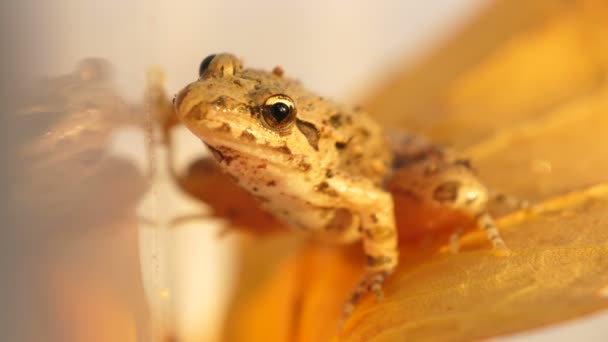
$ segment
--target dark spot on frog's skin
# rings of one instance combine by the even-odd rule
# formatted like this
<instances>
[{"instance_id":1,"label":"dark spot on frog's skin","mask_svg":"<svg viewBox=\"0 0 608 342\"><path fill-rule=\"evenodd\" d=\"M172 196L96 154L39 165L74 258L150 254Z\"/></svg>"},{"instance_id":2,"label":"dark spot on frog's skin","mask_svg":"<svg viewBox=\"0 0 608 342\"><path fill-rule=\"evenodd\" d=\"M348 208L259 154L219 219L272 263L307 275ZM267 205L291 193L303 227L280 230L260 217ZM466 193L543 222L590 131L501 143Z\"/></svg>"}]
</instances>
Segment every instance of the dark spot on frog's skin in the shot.
<instances>
[{"instance_id":1,"label":"dark spot on frog's skin","mask_svg":"<svg viewBox=\"0 0 608 342\"><path fill-rule=\"evenodd\" d=\"M225 161L226 165L230 165L230 163L237 157L227 156L225 154L224 159L224 163Z\"/></svg>"},{"instance_id":2,"label":"dark spot on frog's skin","mask_svg":"<svg viewBox=\"0 0 608 342\"><path fill-rule=\"evenodd\" d=\"M335 127L336 129L341 127L343 123L342 114L338 114L340 113L332 115L329 119L329 121L334 129Z\"/></svg>"},{"instance_id":3,"label":"dark spot on frog's skin","mask_svg":"<svg viewBox=\"0 0 608 342\"><path fill-rule=\"evenodd\" d=\"M244 130L240 136L240 139L247 142L255 142L256 140L255 136L250 132L245 130L245 132Z\"/></svg>"},{"instance_id":4,"label":"dark spot on frog's skin","mask_svg":"<svg viewBox=\"0 0 608 342\"><path fill-rule=\"evenodd\" d=\"M370 131L364 128L361 128L360 132L363 137L367 138L371 135Z\"/></svg>"},{"instance_id":5,"label":"dark spot on frog's skin","mask_svg":"<svg viewBox=\"0 0 608 342\"><path fill-rule=\"evenodd\" d=\"M242 113L246 114L247 113L251 113L251 107L247 106L249 105L242 104L238 104L234 109L234 111L238 113Z\"/></svg>"},{"instance_id":6,"label":"dark spot on frog's skin","mask_svg":"<svg viewBox=\"0 0 608 342\"><path fill-rule=\"evenodd\" d=\"M290 149L286 146L281 146L277 147L270 147L276 151L286 155L292 155L292 153Z\"/></svg>"},{"instance_id":7,"label":"dark spot on frog's skin","mask_svg":"<svg viewBox=\"0 0 608 342\"><path fill-rule=\"evenodd\" d=\"M316 190L319 191L323 191L327 189L328 187L329 189L329 184L326 182L322 182L316 186Z\"/></svg>"},{"instance_id":8,"label":"dark spot on frog's skin","mask_svg":"<svg viewBox=\"0 0 608 342\"><path fill-rule=\"evenodd\" d=\"M320 137L319 131L314 124L298 119L296 119L296 125L298 129L303 133L306 138L309 144L313 148L318 151L318 144Z\"/></svg>"},{"instance_id":9,"label":"dark spot on frog's skin","mask_svg":"<svg viewBox=\"0 0 608 342\"><path fill-rule=\"evenodd\" d=\"M249 113L250 113L252 117L259 117L262 113L261 114L262 110L261 107L256 105L254 102L250 102L248 106L246 107L249 109Z\"/></svg>"},{"instance_id":10,"label":"dark spot on frog's skin","mask_svg":"<svg viewBox=\"0 0 608 342\"><path fill-rule=\"evenodd\" d=\"M229 102L225 101L230 99L226 96L222 95L216 99L211 104L218 107L224 108L226 107L228 103Z\"/></svg>"},{"instance_id":11,"label":"dark spot on frog's skin","mask_svg":"<svg viewBox=\"0 0 608 342\"><path fill-rule=\"evenodd\" d=\"M220 162L224 160L224 157L222 153L218 150L207 144L206 145L207 147L217 162Z\"/></svg>"},{"instance_id":12,"label":"dark spot on frog's skin","mask_svg":"<svg viewBox=\"0 0 608 342\"><path fill-rule=\"evenodd\" d=\"M392 168L395 169L403 168L411 165L416 162L423 160L424 155L422 154L418 154L413 156L407 155L396 155L394 159L393 158Z\"/></svg>"},{"instance_id":13,"label":"dark spot on frog's skin","mask_svg":"<svg viewBox=\"0 0 608 342\"><path fill-rule=\"evenodd\" d=\"M273 74L279 77L282 77L284 73L284 69L280 66L276 66L272 71Z\"/></svg>"},{"instance_id":14,"label":"dark spot on frog's skin","mask_svg":"<svg viewBox=\"0 0 608 342\"><path fill-rule=\"evenodd\" d=\"M267 165L266 163L260 163L262 164L258 164L257 167L259 169L264 169L268 166Z\"/></svg>"},{"instance_id":15,"label":"dark spot on frog's skin","mask_svg":"<svg viewBox=\"0 0 608 342\"><path fill-rule=\"evenodd\" d=\"M231 127L226 123L222 123L223 124L218 127L219 128L214 129L219 132L230 133L231 131Z\"/></svg>"},{"instance_id":16,"label":"dark spot on frog's skin","mask_svg":"<svg viewBox=\"0 0 608 342\"><path fill-rule=\"evenodd\" d=\"M338 141L336 142L335 143L335 148L338 150L344 150L346 147L348 143L348 141L344 142Z\"/></svg>"},{"instance_id":17,"label":"dark spot on frog's skin","mask_svg":"<svg viewBox=\"0 0 608 342\"><path fill-rule=\"evenodd\" d=\"M273 187L276 186L276 182L273 180L269 181L266 185L269 187Z\"/></svg>"},{"instance_id":18,"label":"dark spot on frog's skin","mask_svg":"<svg viewBox=\"0 0 608 342\"><path fill-rule=\"evenodd\" d=\"M390 264L392 262L392 258L385 256L379 256L375 257L368 255L367 256L367 265L371 267L377 267L382 266L386 264Z\"/></svg>"},{"instance_id":19,"label":"dark spot on frog's skin","mask_svg":"<svg viewBox=\"0 0 608 342\"><path fill-rule=\"evenodd\" d=\"M459 189L461 185L460 182L454 181L449 181L440 185L434 190L433 194L433 198L437 201L441 203L445 203L454 202L457 198Z\"/></svg>"},{"instance_id":20,"label":"dark spot on frog's skin","mask_svg":"<svg viewBox=\"0 0 608 342\"><path fill-rule=\"evenodd\" d=\"M327 224L324 228L326 230L339 230L347 228L351 226L353 218L353 214L347 209L341 208L337 208L339 209L333 210L333 216L331 220Z\"/></svg>"},{"instance_id":21,"label":"dark spot on frog's skin","mask_svg":"<svg viewBox=\"0 0 608 342\"><path fill-rule=\"evenodd\" d=\"M253 192L257 192L258 190L258 188L256 187L254 187L252 188Z\"/></svg>"},{"instance_id":22,"label":"dark spot on frog's skin","mask_svg":"<svg viewBox=\"0 0 608 342\"><path fill-rule=\"evenodd\" d=\"M220 150L209 145L206 145L213 155L217 162L225 162L227 166L228 165L236 158L235 156L231 156L221 151Z\"/></svg>"},{"instance_id":23,"label":"dark spot on frog's skin","mask_svg":"<svg viewBox=\"0 0 608 342\"><path fill-rule=\"evenodd\" d=\"M377 218L376 214L372 214L371 213L370 218L373 223L377 223L378 222L378 218Z\"/></svg>"},{"instance_id":24,"label":"dark spot on frog's skin","mask_svg":"<svg viewBox=\"0 0 608 342\"><path fill-rule=\"evenodd\" d=\"M234 79L233 82L234 84L240 87L242 87L243 86L240 80L238 79Z\"/></svg>"},{"instance_id":25,"label":"dark spot on frog's skin","mask_svg":"<svg viewBox=\"0 0 608 342\"><path fill-rule=\"evenodd\" d=\"M311 164L304 162L300 162L298 165L299 170L303 171L304 172L309 171L311 168L312 167Z\"/></svg>"},{"instance_id":26,"label":"dark spot on frog's skin","mask_svg":"<svg viewBox=\"0 0 608 342\"><path fill-rule=\"evenodd\" d=\"M329 169L327 169L325 174L326 178L332 178L334 175L333 170Z\"/></svg>"},{"instance_id":27,"label":"dark spot on frog's skin","mask_svg":"<svg viewBox=\"0 0 608 342\"><path fill-rule=\"evenodd\" d=\"M423 161L433 159L437 159L442 160L445 156L442 150L434 147L431 147L426 149L418 151L415 153L401 153L397 152L395 157L393 161L393 168L399 168L406 167L413 164ZM440 170L439 165L437 166Z\"/></svg>"},{"instance_id":28,"label":"dark spot on frog's skin","mask_svg":"<svg viewBox=\"0 0 608 342\"><path fill-rule=\"evenodd\" d=\"M334 197L338 195L337 191L335 189L331 188L329 184L326 182L324 181L315 186L315 190L318 192L323 193L330 196Z\"/></svg>"}]
</instances>

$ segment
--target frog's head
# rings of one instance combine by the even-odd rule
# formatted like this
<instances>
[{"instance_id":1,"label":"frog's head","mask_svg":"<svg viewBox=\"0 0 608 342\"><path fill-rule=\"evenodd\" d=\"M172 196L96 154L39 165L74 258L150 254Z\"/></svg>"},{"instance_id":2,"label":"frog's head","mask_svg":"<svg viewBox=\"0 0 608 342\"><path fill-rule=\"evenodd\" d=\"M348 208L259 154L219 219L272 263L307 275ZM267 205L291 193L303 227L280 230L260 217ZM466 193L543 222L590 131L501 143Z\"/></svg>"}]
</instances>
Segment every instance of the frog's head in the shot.
<instances>
[{"instance_id":1,"label":"frog's head","mask_svg":"<svg viewBox=\"0 0 608 342\"><path fill-rule=\"evenodd\" d=\"M318 150L319 132L315 123L302 120L299 114L309 108L308 104L318 98L304 89L299 82L284 77L282 70L278 67L271 72L243 68L241 61L231 54L217 54L205 58L200 66L198 80L190 84L177 94L174 102L177 115L190 130L207 144L218 158L226 158L226 153L240 156L262 158L270 163L285 164L284 159L294 154L314 155Z\"/></svg>"}]
</instances>

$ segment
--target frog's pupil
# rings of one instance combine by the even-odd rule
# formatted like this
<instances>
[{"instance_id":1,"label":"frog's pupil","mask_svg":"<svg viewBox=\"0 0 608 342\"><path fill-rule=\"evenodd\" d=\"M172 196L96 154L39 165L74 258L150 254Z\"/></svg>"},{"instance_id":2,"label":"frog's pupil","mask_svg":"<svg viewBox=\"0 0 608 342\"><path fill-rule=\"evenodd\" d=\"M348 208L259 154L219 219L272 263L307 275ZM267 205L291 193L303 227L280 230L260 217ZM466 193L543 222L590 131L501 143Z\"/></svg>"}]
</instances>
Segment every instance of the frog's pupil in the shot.
<instances>
[{"instance_id":1,"label":"frog's pupil","mask_svg":"<svg viewBox=\"0 0 608 342\"><path fill-rule=\"evenodd\" d=\"M201 63L199 67L199 76L202 77L202 75L206 70L213 59L216 55L214 54L210 54L212 55L207 56Z\"/></svg>"},{"instance_id":2,"label":"frog's pupil","mask_svg":"<svg viewBox=\"0 0 608 342\"><path fill-rule=\"evenodd\" d=\"M286 119L290 113L290 108L287 104L280 102L276 103L271 106L271 111L272 115L277 122L279 123Z\"/></svg>"}]
</instances>

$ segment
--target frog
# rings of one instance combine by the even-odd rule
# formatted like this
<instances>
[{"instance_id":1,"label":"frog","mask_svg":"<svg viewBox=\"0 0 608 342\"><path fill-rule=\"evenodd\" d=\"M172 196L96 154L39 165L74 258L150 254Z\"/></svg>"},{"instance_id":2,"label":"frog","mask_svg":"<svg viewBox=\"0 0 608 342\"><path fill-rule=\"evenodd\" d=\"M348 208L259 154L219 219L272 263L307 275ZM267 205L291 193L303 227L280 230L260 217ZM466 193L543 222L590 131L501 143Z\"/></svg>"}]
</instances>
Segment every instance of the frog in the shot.
<instances>
[{"instance_id":1,"label":"frog","mask_svg":"<svg viewBox=\"0 0 608 342\"><path fill-rule=\"evenodd\" d=\"M198 78L176 94L173 101L174 113L185 126L205 144L222 170L257 201L258 205L291 229L332 243L349 244L361 241L366 261L362 277L342 309L347 317L364 294L371 293L379 300L383 298L382 286L399 264L398 235L394 194L415 193L415 201L420 205L454 209L474 218L486 232L495 249L509 251L485 208L488 199L487 191L463 163L411 134L391 138L375 119L359 107L345 105L321 96L305 88L300 81L287 77L280 66L270 71L244 67L240 59L229 53L208 55L200 64ZM392 182L396 174L401 180Z\"/></svg>"}]
</instances>

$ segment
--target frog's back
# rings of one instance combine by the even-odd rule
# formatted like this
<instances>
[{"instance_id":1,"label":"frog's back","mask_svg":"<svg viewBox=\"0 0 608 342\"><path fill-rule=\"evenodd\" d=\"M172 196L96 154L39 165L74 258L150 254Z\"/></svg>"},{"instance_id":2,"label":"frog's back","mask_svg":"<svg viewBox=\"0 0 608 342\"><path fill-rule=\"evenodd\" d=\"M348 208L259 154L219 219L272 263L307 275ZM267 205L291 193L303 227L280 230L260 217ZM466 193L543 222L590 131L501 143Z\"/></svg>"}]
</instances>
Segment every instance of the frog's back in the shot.
<instances>
[{"instance_id":1,"label":"frog's back","mask_svg":"<svg viewBox=\"0 0 608 342\"><path fill-rule=\"evenodd\" d=\"M320 129L320 137L319 146L326 146L328 151L320 151L322 155L329 156L335 162L333 172L342 173L354 177L361 177L369 179L376 184L380 185L388 173L392 158L391 152L382 128L366 113L356 108L351 108L337 104L332 101L317 97L314 105L308 104L310 100L303 98L299 99L304 110L313 112L307 119ZM306 113L301 116L306 117ZM323 140L327 141L323 145Z\"/></svg>"},{"instance_id":2,"label":"frog's back","mask_svg":"<svg viewBox=\"0 0 608 342\"><path fill-rule=\"evenodd\" d=\"M375 184L380 185L385 179L389 173L392 160L392 154L382 128L367 113L357 110L353 110L349 112L339 113L332 117L333 125L339 133L345 137L345 140L336 142L335 146L340 156L340 164L339 168L352 175L364 177L372 180Z\"/></svg>"},{"instance_id":3,"label":"frog's back","mask_svg":"<svg viewBox=\"0 0 608 342\"><path fill-rule=\"evenodd\" d=\"M246 69L242 74L244 78L255 80L265 87L258 87L248 96L264 98L274 93L285 93L295 100L299 119L307 124L318 133L318 154L327 158L319 158L331 165L324 165L328 173L340 173L354 177L361 177L369 179L374 183L379 185L383 182L389 172L392 159L392 153L382 127L365 112L356 107L348 107L337 103L308 90L299 81L282 76L277 78L275 74L253 69ZM261 94L251 94L257 92Z\"/></svg>"}]
</instances>

